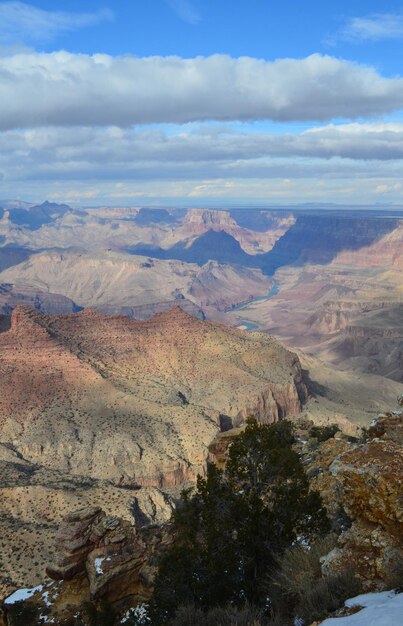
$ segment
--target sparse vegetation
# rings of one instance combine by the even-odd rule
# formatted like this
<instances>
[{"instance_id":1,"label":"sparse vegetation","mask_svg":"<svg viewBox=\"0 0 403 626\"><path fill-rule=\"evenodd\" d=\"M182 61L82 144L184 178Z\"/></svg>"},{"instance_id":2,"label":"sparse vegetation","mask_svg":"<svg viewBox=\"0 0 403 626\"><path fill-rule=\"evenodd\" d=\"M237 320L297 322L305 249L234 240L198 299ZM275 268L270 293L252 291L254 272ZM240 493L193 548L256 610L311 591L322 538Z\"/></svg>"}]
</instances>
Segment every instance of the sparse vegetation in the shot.
<instances>
[{"instance_id":1,"label":"sparse vegetation","mask_svg":"<svg viewBox=\"0 0 403 626\"><path fill-rule=\"evenodd\" d=\"M320 426L316 425L312 426L309 432L309 436L316 438L319 442L323 442L333 437L339 429L338 424L330 424L332 425Z\"/></svg>"},{"instance_id":2,"label":"sparse vegetation","mask_svg":"<svg viewBox=\"0 0 403 626\"><path fill-rule=\"evenodd\" d=\"M320 558L332 550L336 543L336 535L330 534L324 537L320 537L308 548L302 545L294 545L287 549L278 562L275 574L269 579L267 588L273 610L276 614L281 616L284 624L292 623L292 619L297 616L304 620L308 624L315 620L323 619L328 614L343 606L346 599L360 593L361 587L352 570L346 570L334 575L322 576Z\"/></svg>"}]
</instances>

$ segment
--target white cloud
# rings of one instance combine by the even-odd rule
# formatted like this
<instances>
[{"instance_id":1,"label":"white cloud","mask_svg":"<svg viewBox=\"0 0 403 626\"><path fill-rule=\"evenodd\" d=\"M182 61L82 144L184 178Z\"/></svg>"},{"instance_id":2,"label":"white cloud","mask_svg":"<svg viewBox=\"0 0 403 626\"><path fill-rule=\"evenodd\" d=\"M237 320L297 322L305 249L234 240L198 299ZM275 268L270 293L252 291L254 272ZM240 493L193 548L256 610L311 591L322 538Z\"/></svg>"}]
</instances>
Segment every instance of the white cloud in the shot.
<instances>
[{"instance_id":1,"label":"white cloud","mask_svg":"<svg viewBox=\"0 0 403 626\"><path fill-rule=\"evenodd\" d=\"M385 183L377 185L374 190L374 193L380 195L388 194L392 192L400 191L402 188L402 183L400 182L395 182L397 183L389 184L385 184Z\"/></svg>"},{"instance_id":2,"label":"white cloud","mask_svg":"<svg viewBox=\"0 0 403 626\"><path fill-rule=\"evenodd\" d=\"M84 128L79 126L72 129L53 127L0 132L0 171L6 181L50 181L75 180L88 181L91 186L97 181L146 180L155 181L266 178L298 179L313 177L325 180L336 178L354 179L382 176L400 180L403 156L403 124L342 124L312 128L303 132L278 134L236 132L224 124L221 129L189 126L172 128L168 134L159 129Z\"/></svg>"},{"instance_id":3,"label":"white cloud","mask_svg":"<svg viewBox=\"0 0 403 626\"><path fill-rule=\"evenodd\" d=\"M184 21L194 25L200 22L201 18L199 13L189 0L167 0L168 3L180 18Z\"/></svg>"},{"instance_id":4,"label":"white cloud","mask_svg":"<svg viewBox=\"0 0 403 626\"><path fill-rule=\"evenodd\" d=\"M375 41L390 39L399 39L403 38L403 14L383 13L378 13L363 17L353 17L339 33L339 37L355 42L370 40Z\"/></svg>"},{"instance_id":5,"label":"white cloud","mask_svg":"<svg viewBox=\"0 0 403 626\"><path fill-rule=\"evenodd\" d=\"M283 59L272 62L246 57L235 59L225 55L184 59L177 57L114 57L99 54L92 56L61 51L49 54L42 53L20 54L0 58L0 129L49 125L110 125L123 126L161 122L182 123L199 120L248 120L271 119L279 121L300 120L325 120L374 115L403 108L403 78L383 78L374 69L331 57L315 54L303 59Z\"/></svg>"},{"instance_id":6,"label":"white cloud","mask_svg":"<svg viewBox=\"0 0 403 626\"><path fill-rule=\"evenodd\" d=\"M94 13L78 13L44 10L23 2L13 1L9 2L0 2L0 42L48 41L63 33L94 25L102 21L111 19L113 15L110 10L104 9Z\"/></svg>"}]
</instances>

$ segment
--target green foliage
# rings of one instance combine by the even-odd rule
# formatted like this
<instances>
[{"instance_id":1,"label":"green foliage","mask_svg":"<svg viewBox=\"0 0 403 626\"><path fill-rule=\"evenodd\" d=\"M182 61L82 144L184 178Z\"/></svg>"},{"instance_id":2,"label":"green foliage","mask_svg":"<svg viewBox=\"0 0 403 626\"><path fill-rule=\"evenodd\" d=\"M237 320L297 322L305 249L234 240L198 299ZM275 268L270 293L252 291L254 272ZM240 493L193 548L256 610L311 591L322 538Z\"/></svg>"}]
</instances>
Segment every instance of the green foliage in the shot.
<instances>
[{"instance_id":1,"label":"green foliage","mask_svg":"<svg viewBox=\"0 0 403 626\"><path fill-rule=\"evenodd\" d=\"M299 537L307 539L328 531L329 523L319 494L309 490L309 483L298 456L291 447L294 441L291 424L285 420L273 425L261 425L251 419L243 433L238 436L231 445L225 474L213 465L208 465L206 478L199 477L195 492L185 491L182 495L182 504L174 514L175 542L162 561L156 583L152 610L155 624L166 623L181 605L195 607L204 610L221 605L243 606L247 602L257 606L265 606L265 592L262 583L276 565L277 557Z\"/></svg>"},{"instance_id":2,"label":"green foliage","mask_svg":"<svg viewBox=\"0 0 403 626\"><path fill-rule=\"evenodd\" d=\"M30 602L21 601L13 604L7 605L7 623L11 626L35 626L38 622L39 612L37 608Z\"/></svg>"},{"instance_id":3,"label":"green foliage","mask_svg":"<svg viewBox=\"0 0 403 626\"><path fill-rule=\"evenodd\" d=\"M319 442L323 442L333 437L339 429L338 424L333 424L326 426L312 426L309 432L310 436L316 438Z\"/></svg>"}]
</instances>

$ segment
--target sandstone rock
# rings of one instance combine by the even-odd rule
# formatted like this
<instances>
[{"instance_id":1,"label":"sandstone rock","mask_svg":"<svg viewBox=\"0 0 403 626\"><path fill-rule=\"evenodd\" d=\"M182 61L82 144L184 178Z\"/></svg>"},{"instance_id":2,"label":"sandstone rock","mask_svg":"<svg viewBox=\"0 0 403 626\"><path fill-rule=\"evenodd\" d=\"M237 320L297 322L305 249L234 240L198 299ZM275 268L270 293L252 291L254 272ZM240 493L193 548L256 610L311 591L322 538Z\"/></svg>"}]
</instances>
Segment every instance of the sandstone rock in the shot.
<instances>
[{"instance_id":1,"label":"sandstone rock","mask_svg":"<svg viewBox=\"0 0 403 626\"><path fill-rule=\"evenodd\" d=\"M90 601L96 604L101 601L114 605L121 611L145 602L150 598L157 569L158 556L171 544L170 525L148 527L137 531L130 523L115 516L106 515L102 509L95 507L88 507L67 515L60 527L57 539L57 547L58 559L47 568L48 575L58 582L43 585L28 602L41 611L46 607L47 618L55 623L67 623L73 614L80 615L84 607L85 602ZM52 600L49 606L49 596ZM77 544L72 545L73 539Z\"/></svg>"},{"instance_id":2,"label":"sandstone rock","mask_svg":"<svg viewBox=\"0 0 403 626\"><path fill-rule=\"evenodd\" d=\"M68 515L60 526L56 538L58 546L59 556L59 560L46 568L46 573L52 578L56 580L69 580L85 572L85 561L93 545L93 527L100 523L106 514L98 507L91 507L80 510Z\"/></svg>"},{"instance_id":3,"label":"sandstone rock","mask_svg":"<svg viewBox=\"0 0 403 626\"><path fill-rule=\"evenodd\" d=\"M369 438L380 438L393 441L403 446L403 395L400 395L397 400L398 406L396 410L387 412L380 414L372 421L368 431Z\"/></svg>"},{"instance_id":4,"label":"sandstone rock","mask_svg":"<svg viewBox=\"0 0 403 626\"><path fill-rule=\"evenodd\" d=\"M352 521L352 526L340 536L338 547L324 559L323 567L325 571L331 571L346 567L353 567L369 588L386 587L391 576L394 562L403 560L403 447L392 441L375 439L342 454L333 463L330 469L342 488L341 499L345 510Z\"/></svg>"},{"instance_id":5,"label":"sandstone rock","mask_svg":"<svg viewBox=\"0 0 403 626\"><path fill-rule=\"evenodd\" d=\"M175 508L175 499L158 489L150 487L150 488L139 490L133 499L132 509L134 517L136 521L136 526L140 527L151 524L162 524L169 521Z\"/></svg>"}]
</instances>

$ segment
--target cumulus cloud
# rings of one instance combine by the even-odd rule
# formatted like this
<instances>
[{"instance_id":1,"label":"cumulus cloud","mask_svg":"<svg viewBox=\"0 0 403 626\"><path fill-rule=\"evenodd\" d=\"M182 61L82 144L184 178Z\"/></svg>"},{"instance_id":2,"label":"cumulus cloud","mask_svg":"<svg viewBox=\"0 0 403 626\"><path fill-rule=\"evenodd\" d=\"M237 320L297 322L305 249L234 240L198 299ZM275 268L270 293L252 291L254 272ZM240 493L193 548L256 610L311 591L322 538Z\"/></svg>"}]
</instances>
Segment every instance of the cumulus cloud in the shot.
<instances>
[{"instance_id":1,"label":"cumulus cloud","mask_svg":"<svg viewBox=\"0 0 403 626\"><path fill-rule=\"evenodd\" d=\"M77 13L57 11L47 11L19 1L0 2L0 41L8 43L18 41L48 41L63 33L94 25L105 20L112 19L113 15L110 10L104 9L95 13Z\"/></svg>"},{"instance_id":2,"label":"cumulus cloud","mask_svg":"<svg viewBox=\"0 0 403 626\"><path fill-rule=\"evenodd\" d=\"M388 39L403 39L403 14L383 13L377 13L364 17L353 17L340 32L339 36L345 39L356 42L371 40L376 41Z\"/></svg>"},{"instance_id":3,"label":"cumulus cloud","mask_svg":"<svg viewBox=\"0 0 403 626\"><path fill-rule=\"evenodd\" d=\"M206 120L249 120L270 119L279 121L302 120L326 120L374 115L403 108L403 78L383 78L374 69L331 57L315 54L303 59L283 59L272 62L246 57L234 58L224 55L186 59L172 56L139 58L131 56L115 57L99 54L91 56L60 51L51 54L39 53L21 54L0 58L0 129L49 125L67 126L82 125L106 125L126 126L151 123L181 123Z\"/></svg>"}]
</instances>

